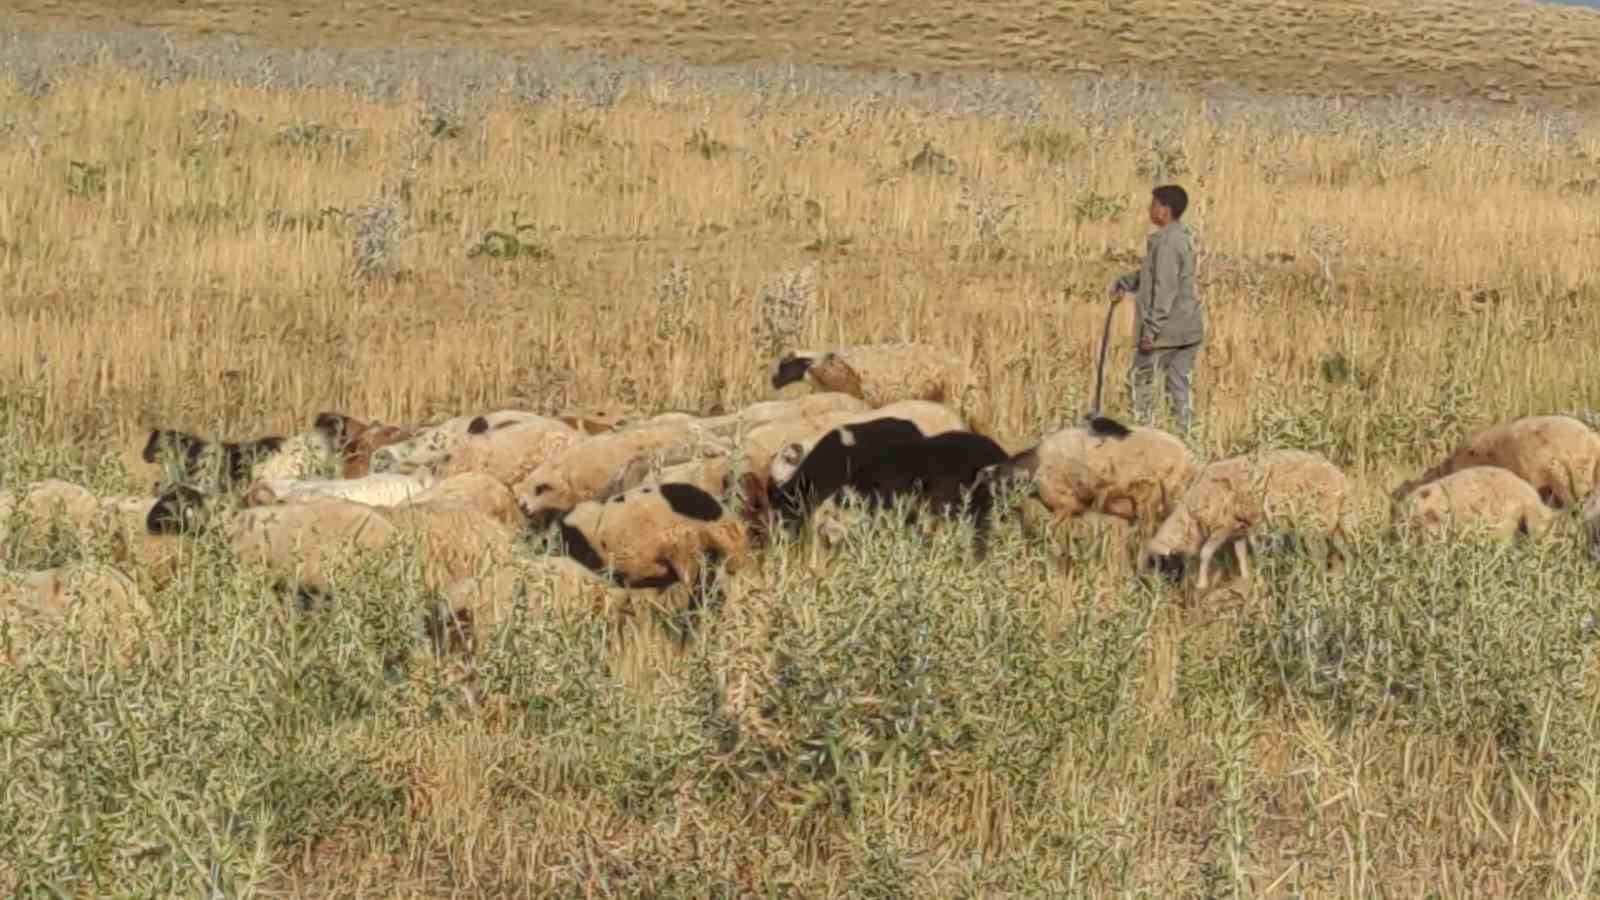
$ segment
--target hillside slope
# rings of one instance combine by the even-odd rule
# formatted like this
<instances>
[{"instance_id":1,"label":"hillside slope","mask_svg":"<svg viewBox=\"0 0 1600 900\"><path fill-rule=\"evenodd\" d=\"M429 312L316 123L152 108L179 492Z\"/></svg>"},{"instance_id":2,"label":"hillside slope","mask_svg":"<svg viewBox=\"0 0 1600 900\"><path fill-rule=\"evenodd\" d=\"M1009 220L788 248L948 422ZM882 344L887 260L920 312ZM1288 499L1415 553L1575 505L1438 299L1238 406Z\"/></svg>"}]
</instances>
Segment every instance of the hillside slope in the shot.
<instances>
[{"instance_id":1,"label":"hillside slope","mask_svg":"<svg viewBox=\"0 0 1600 900\"><path fill-rule=\"evenodd\" d=\"M1399 92L1588 107L1600 101L1600 16L1577 7L1478 0L1241 0L1205 3L1172 0L995 0L981 5L942 0L840 0L825 4L795 4L780 0L734 0L717 4L687 0L627 0L599 5L582 0L546 0L537 13L486 0L423 0L403 5L381 0L352 0L334 6L309 0L245 3L208 0L20 0L12 9L13 22L26 25L138 24L320 46L548 46L669 53L695 63L731 63L789 57L805 63L930 71L1003 69L1059 72L1087 68L1116 73L1140 72L1190 84L1221 80L1256 89L1363 95Z\"/></svg>"}]
</instances>

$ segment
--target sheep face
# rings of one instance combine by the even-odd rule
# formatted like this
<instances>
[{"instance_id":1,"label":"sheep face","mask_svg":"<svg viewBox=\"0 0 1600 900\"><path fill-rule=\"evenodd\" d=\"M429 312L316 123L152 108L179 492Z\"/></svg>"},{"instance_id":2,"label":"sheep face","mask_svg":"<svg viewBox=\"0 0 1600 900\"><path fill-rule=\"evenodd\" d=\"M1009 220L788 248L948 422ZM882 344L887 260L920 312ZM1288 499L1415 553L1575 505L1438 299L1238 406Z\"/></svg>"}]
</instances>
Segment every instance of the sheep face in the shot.
<instances>
[{"instance_id":1,"label":"sheep face","mask_svg":"<svg viewBox=\"0 0 1600 900\"><path fill-rule=\"evenodd\" d=\"M146 463L154 464L160 462L164 452L171 452L187 464L191 464L198 459L207 443L202 439L184 432L167 429L153 429L150 433L141 455L142 460Z\"/></svg>"},{"instance_id":2,"label":"sheep face","mask_svg":"<svg viewBox=\"0 0 1600 900\"><path fill-rule=\"evenodd\" d=\"M768 471L768 483L773 484L782 484L788 481L798 469L806 454L806 448L803 442L792 442L786 445L775 454Z\"/></svg>"},{"instance_id":3,"label":"sheep face","mask_svg":"<svg viewBox=\"0 0 1600 900\"><path fill-rule=\"evenodd\" d=\"M359 435L369 428L369 424L339 413L323 412L314 417L313 430L323 435L335 452L341 452Z\"/></svg>"},{"instance_id":4,"label":"sheep face","mask_svg":"<svg viewBox=\"0 0 1600 900\"><path fill-rule=\"evenodd\" d=\"M153 535L173 535L191 533L204 523L206 498L201 492L190 487L181 485L173 488L156 500L146 516L146 530Z\"/></svg>"},{"instance_id":5,"label":"sheep face","mask_svg":"<svg viewBox=\"0 0 1600 900\"><path fill-rule=\"evenodd\" d=\"M803 380L815 360L812 354L802 352L788 354L780 360L771 381L772 386L775 390Z\"/></svg>"},{"instance_id":6,"label":"sheep face","mask_svg":"<svg viewBox=\"0 0 1600 900\"><path fill-rule=\"evenodd\" d=\"M531 527L538 530L549 526L578 505L568 478L558 470L542 467L529 476L517 489L517 504Z\"/></svg>"},{"instance_id":7,"label":"sheep face","mask_svg":"<svg viewBox=\"0 0 1600 900\"><path fill-rule=\"evenodd\" d=\"M1184 559L1199 552L1204 541L1199 524L1187 507L1181 504L1168 516L1146 546L1143 561L1168 573L1175 572L1181 576Z\"/></svg>"}]
</instances>

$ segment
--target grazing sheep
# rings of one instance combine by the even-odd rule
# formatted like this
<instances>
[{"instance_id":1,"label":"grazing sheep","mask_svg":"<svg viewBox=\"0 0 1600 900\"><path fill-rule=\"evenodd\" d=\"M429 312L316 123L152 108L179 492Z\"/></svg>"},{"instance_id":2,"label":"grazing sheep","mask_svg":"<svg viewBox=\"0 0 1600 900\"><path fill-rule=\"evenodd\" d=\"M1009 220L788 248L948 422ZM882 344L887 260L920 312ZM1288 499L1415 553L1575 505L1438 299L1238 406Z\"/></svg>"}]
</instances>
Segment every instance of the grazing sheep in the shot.
<instances>
[{"instance_id":1,"label":"grazing sheep","mask_svg":"<svg viewBox=\"0 0 1600 900\"><path fill-rule=\"evenodd\" d=\"M766 507L776 513L781 524L793 524L803 520L821 504L846 486L852 474L872 464L873 460L896 448L922 439L925 435L909 420L893 417L884 417L863 422L846 424L830 430L808 446L790 444L773 462L768 488Z\"/></svg>"},{"instance_id":2,"label":"grazing sheep","mask_svg":"<svg viewBox=\"0 0 1600 900\"><path fill-rule=\"evenodd\" d=\"M571 558L562 556L548 556L530 559L520 558L496 566L485 573L463 579L442 590L439 607L429 621L429 632L436 649L443 652L460 651L473 655L493 628L506 624L514 608L523 607L536 614L565 610L604 618L615 628L642 608L672 606L660 591L624 588Z\"/></svg>"},{"instance_id":3,"label":"grazing sheep","mask_svg":"<svg viewBox=\"0 0 1600 900\"><path fill-rule=\"evenodd\" d=\"M717 497L726 497L736 476L741 488L744 518L755 518L763 507L773 461L786 446L797 445L791 452L797 462L808 446L833 427L880 416L877 411L854 409L850 403L831 403L791 408L792 415L755 424L736 437L738 442L730 454L710 447L702 458L664 466L649 457L638 457L619 469L593 499L602 500L646 483L683 482L693 484ZM938 404L911 401L915 413L935 426L961 427L954 414ZM838 394L818 394L806 399L845 397Z\"/></svg>"},{"instance_id":4,"label":"grazing sheep","mask_svg":"<svg viewBox=\"0 0 1600 900\"><path fill-rule=\"evenodd\" d=\"M1392 495L1396 501L1419 487L1454 472L1475 466L1490 465L1510 470L1533 486L1545 503L1559 509L1576 506L1589 496L1600 477L1600 437L1583 422L1573 417L1554 415L1522 418L1489 426L1470 435L1464 443L1442 461L1415 480L1402 484Z\"/></svg>"},{"instance_id":5,"label":"grazing sheep","mask_svg":"<svg viewBox=\"0 0 1600 900\"><path fill-rule=\"evenodd\" d=\"M322 477L338 468L338 460L331 443L322 432L314 429L308 432L292 435L283 441L275 452L257 461L244 478L234 480L247 484L255 478L267 480Z\"/></svg>"},{"instance_id":6,"label":"grazing sheep","mask_svg":"<svg viewBox=\"0 0 1600 900\"><path fill-rule=\"evenodd\" d=\"M412 497L402 508L409 507L423 510L453 508L470 510L508 527L520 530L526 523L515 496L509 487L489 475L469 472L455 475L440 480L425 491Z\"/></svg>"},{"instance_id":7,"label":"grazing sheep","mask_svg":"<svg viewBox=\"0 0 1600 900\"><path fill-rule=\"evenodd\" d=\"M516 485L546 461L569 449L584 439L585 435L571 426L553 419L538 419L520 422L497 429L473 434L459 446L445 454L434 466L434 471L443 478L470 472L479 472L490 476L508 487Z\"/></svg>"},{"instance_id":8,"label":"grazing sheep","mask_svg":"<svg viewBox=\"0 0 1600 900\"><path fill-rule=\"evenodd\" d=\"M1090 426L1073 426L1055 432L983 475L987 479L1021 476L1030 482L1034 493L1057 522L1093 512L1132 522L1164 520L1198 471L1193 454L1177 437L1153 428L1123 426L1113 420L1102 420Z\"/></svg>"},{"instance_id":9,"label":"grazing sheep","mask_svg":"<svg viewBox=\"0 0 1600 900\"><path fill-rule=\"evenodd\" d=\"M927 506L944 516L960 508L964 501L979 535L979 550L981 554L993 504L989 486L978 478L981 472L1010 458L1003 448L987 437L968 431L950 431L926 436L909 420L886 417L833 429L823 436L783 480L769 484L768 503L786 525L805 519L845 489L862 497L870 509L891 506L900 496L917 498L914 507Z\"/></svg>"},{"instance_id":10,"label":"grazing sheep","mask_svg":"<svg viewBox=\"0 0 1600 900\"><path fill-rule=\"evenodd\" d=\"M589 437L550 459L533 471L514 488L518 502L533 527L545 527L582 502L596 498L618 471L639 457L655 457L660 465L671 465L705 455L708 447L714 452L728 452L718 441L701 432L692 421L640 426Z\"/></svg>"},{"instance_id":11,"label":"grazing sheep","mask_svg":"<svg viewBox=\"0 0 1600 900\"><path fill-rule=\"evenodd\" d=\"M1531 485L1512 471L1494 466L1475 466L1460 470L1425 484L1406 495L1394 509L1395 524L1402 522L1422 533L1440 533L1452 526L1482 529L1497 537L1506 538L1518 533L1539 537L1548 531L1554 515Z\"/></svg>"},{"instance_id":12,"label":"grazing sheep","mask_svg":"<svg viewBox=\"0 0 1600 900\"><path fill-rule=\"evenodd\" d=\"M913 400L892 403L878 409L838 417L806 439L789 442L773 455L767 467L767 483L781 483L790 478L803 460L831 429L887 419L909 422L922 436L931 437L948 432L968 430L965 422L949 407L930 401Z\"/></svg>"},{"instance_id":13,"label":"grazing sheep","mask_svg":"<svg viewBox=\"0 0 1600 900\"><path fill-rule=\"evenodd\" d=\"M263 565L279 587L308 595L320 595L329 590L328 571L336 559L353 554L379 552L397 538L399 529L374 508L345 499L321 498L293 504L252 507L241 511L227 524L226 538L235 558L242 563Z\"/></svg>"},{"instance_id":14,"label":"grazing sheep","mask_svg":"<svg viewBox=\"0 0 1600 900\"><path fill-rule=\"evenodd\" d=\"M359 478L371 473L371 454L382 448L408 440L416 435L419 428L364 422L339 413L323 412L314 419L314 428L326 435L339 459L339 477L348 479Z\"/></svg>"},{"instance_id":15,"label":"grazing sheep","mask_svg":"<svg viewBox=\"0 0 1600 900\"><path fill-rule=\"evenodd\" d=\"M187 548L184 539L205 518L205 507L211 501L192 488L178 485L159 497L112 497L101 500L104 519L111 531L112 560L130 574L146 576L159 590L177 577Z\"/></svg>"},{"instance_id":16,"label":"grazing sheep","mask_svg":"<svg viewBox=\"0 0 1600 900\"><path fill-rule=\"evenodd\" d=\"M21 663L30 654L48 649L61 628L73 624L82 628L86 637L107 637L120 664L129 663L143 646L159 652L162 648L159 634L149 627L154 622L151 608L134 581L110 566L90 563L76 564L26 573L0 573L0 626L11 630L11 644L22 658L4 659L7 664Z\"/></svg>"},{"instance_id":17,"label":"grazing sheep","mask_svg":"<svg viewBox=\"0 0 1600 900\"><path fill-rule=\"evenodd\" d=\"M644 485L602 502L588 501L579 504L561 519L561 532L568 555L595 572L608 572L617 583L629 588L664 587L674 584L698 585L705 560L724 564L729 573L737 571L748 557L748 539L742 524L708 493L688 484Z\"/></svg>"},{"instance_id":18,"label":"grazing sheep","mask_svg":"<svg viewBox=\"0 0 1600 900\"><path fill-rule=\"evenodd\" d=\"M521 422L546 420L542 416L529 412L513 410L499 410L488 414L456 417L435 425L422 428L408 438L373 451L370 465L374 471L393 471L401 467L415 467L435 464L447 454L463 444L472 435L481 434Z\"/></svg>"},{"instance_id":19,"label":"grazing sheep","mask_svg":"<svg viewBox=\"0 0 1600 900\"><path fill-rule=\"evenodd\" d=\"M407 501L436 484L441 479L425 470L414 474L372 473L358 478L338 479L300 479L258 480L252 483L243 496L242 505L246 507L299 502L314 498L340 498L376 507L392 507Z\"/></svg>"},{"instance_id":20,"label":"grazing sheep","mask_svg":"<svg viewBox=\"0 0 1600 900\"><path fill-rule=\"evenodd\" d=\"M751 404L726 415L698 419L695 424L705 432L720 436L728 436L740 431L776 422L822 419L839 414L862 414L870 412L870 405L858 398L835 391L805 395L793 399L763 401Z\"/></svg>"},{"instance_id":21,"label":"grazing sheep","mask_svg":"<svg viewBox=\"0 0 1600 900\"><path fill-rule=\"evenodd\" d=\"M975 430L982 431L989 427L988 405L974 381L966 362L930 345L907 343L887 343L843 348L827 351L807 350L791 353L779 360L770 383L775 390L803 380L820 389L842 393L862 399L875 408L903 400L922 400L946 403L960 410Z\"/></svg>"},{"instance_id":22,"label":"grazing sheep","mask_svg":"<svg viewBox=\"0 0 1600 900\"><path fill-rule=\"evenodd\" d=\"M82 540L89 535L100 513L101 503L94 494L81 486L57 479L45 479L14 492L0 492L0 549L9 545L15 530L25 519L34 534L43 536L56 518Z\"/></svg>"},{"instance_id":23,"label":"grazing sheep","mask_svg":"<svg viewBox=\"0 0 1600 900\"><path fill-rule=\"evenodd\" d=\"M277 453L286 440L281 436L267 436L244 442L213 442L189 433L170 429L152 429L140 456L145 463L159 464L168 458L176 459L186 480L195 480L226 488L249 480L256 463Z\"/></svg>"},{"instance_id":24,"label":"grazing sheep","mask_svg":"<svg viewBox=\"0 0 1600 900\"><path fill-rule=\"evenodd\" d=\"M301 478L318 475L332 464L334 455L333 446L325 434L317 430L288 437L268 436L245 442L212 442L184 432L164 429L151 430L141 456L145 463L158 464L167 455L175 456L182 465L183 478L227 490L246 484L255 478Z\"/></svg>"},{"instance_id":25,"label":"grazing sheep","mask_svg":"<svg viewBox=\"0 0 1600 900\"><path fill-rule=\"evenodd\" d=\"M1348 559L1346 516L1352 499L1348 479L1338 468L1316 453L1288 449L1263 451L1207 464L1145 547L1144 566L1158 565L1169 574L1181 574L1184 558L1199 553L1200 566L1198 586L1203 591L1209 584L1209 572L1213 555L1223 544L1233 540L1244 580L1250 580L1246 539L1250 530L1261 523L1310 525L1325 533L1341 557Z\"/></svg>"}]
</instances>

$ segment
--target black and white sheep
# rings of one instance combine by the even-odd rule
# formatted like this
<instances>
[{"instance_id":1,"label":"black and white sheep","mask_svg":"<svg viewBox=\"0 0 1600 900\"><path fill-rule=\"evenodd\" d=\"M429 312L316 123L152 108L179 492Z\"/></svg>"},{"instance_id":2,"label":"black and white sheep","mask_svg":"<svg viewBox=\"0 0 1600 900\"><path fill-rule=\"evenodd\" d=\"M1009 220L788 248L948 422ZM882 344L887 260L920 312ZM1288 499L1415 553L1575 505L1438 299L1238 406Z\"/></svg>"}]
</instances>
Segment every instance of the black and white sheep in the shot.
<instances>
[{"instance_id":1,"label":"black and white sheep","mask_svg":"<svg viewBox=\"0 0 1600 900\"><path fill-rule=\"evenodd\" d=\"M632 588L663 588L675 584L697 585L707 562L723 565L729 573L739 570L748 557L749 541L742 523L707 492L688 484L668 483L640 486L602 502L588 501L578 504L560 520L560 530L567 555L594 571L607 573L620 585Z\"/></svg>"}]
</instances>

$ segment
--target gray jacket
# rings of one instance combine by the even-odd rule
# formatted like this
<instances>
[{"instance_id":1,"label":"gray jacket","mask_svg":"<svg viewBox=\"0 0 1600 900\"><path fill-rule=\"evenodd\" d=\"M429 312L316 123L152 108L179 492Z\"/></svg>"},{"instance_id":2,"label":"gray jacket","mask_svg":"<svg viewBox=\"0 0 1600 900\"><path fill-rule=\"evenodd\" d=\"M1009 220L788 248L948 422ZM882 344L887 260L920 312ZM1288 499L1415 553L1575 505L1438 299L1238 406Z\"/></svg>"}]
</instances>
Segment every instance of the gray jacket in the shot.
<instances>
[{"instance_id":1,"label":"gray jacket","mask_svg":"<svg viewBox=\"0 0 1600 900\"><path fill-rule=\"evenodd\" d=\"M1121 275L1117 283L1123 290L1134 293L1136 298L1135 342L1148 335L1157 349L1188 346L1204 339L1204 316L1196 297L1194 282L1194 251L1191 232L1180 220L1169 224L1149 236L1142 269Z\"/></svg>"}]
</instances>

